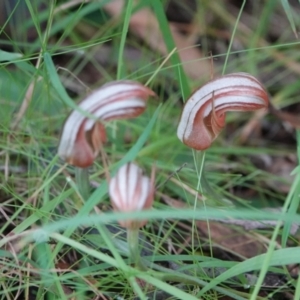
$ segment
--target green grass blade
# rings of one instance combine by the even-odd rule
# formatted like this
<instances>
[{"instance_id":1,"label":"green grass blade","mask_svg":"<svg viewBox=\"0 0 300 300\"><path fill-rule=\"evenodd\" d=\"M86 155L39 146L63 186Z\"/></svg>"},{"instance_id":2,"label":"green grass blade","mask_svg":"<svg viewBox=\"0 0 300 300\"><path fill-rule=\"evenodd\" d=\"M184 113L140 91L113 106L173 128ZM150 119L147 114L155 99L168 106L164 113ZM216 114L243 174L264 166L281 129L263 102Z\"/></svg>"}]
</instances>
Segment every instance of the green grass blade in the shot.
<instances>
[{"instance_id":1,"label":"green grass blade","mask_svg":"<svg viewBox=\"0 0 300 300\"><path fill-rule=\"evenodd\" d=\"M46 69L48 73L50 81L52 84L54 89L58 94L63 102L68 106L75 110L80 111L80 113L89 118L93 119L97 118L96 117L86 111L83 110L70 98L61 82L61 81L58 75L55 67L52 60L51 55L47 52L45 52L43 56Z\"/></svg>"},{"instance_id":2,"label":"green grass blade","mask_svg":"<svg viewBox=\"0 0 300 300\"><path fill-rule=\"evenodd\" d=\"M167 293L171 294L177 298L187 300L195 300L200 299L187 293L174 286L170 285L166 283L147 274L141 274L137 275L139 278L144 280L152 285L157 287L162 290L166 291Z\"/></svg>"},{"instance_id":3,"label":"green grass blade","mask_svg":"<svg viewBox=\"0 0 300 300\"><path fill-rule=\"evenodd\" d=\"M25 1L32 18L32 20L34 24L36 30L40 40L40 43L42 43L43 37L40 26L40 23L38 15L35 11L35 7L31 4L33 4L32 1L26 0Z\"/></svg>"},{"instance_id":4,"label":"green grass blade","mask_svg":"<svg viewBox=\"0 0 300 300\"><path fill-rule=\"evenodd\" d=\"M124 77L124 59L123 57L126 40L127 35L133 6L133 0L128 0L127 3L125 14L124 21L122 29L121 39L119 49L118 60L117 79L118 80L119 80Z\"/></svg>"},{"instance_id":5,"label":"green grass blade","mask_svg":"<svg viewBox=\"0 0 300 300\"><path fill-rule=\"evenodd\" d=\"M168 21L166 17L163 5L161 0L151 0L151 4L154 11L160 27L168 52L172 52L176 47L169 25ZM170 60L174 67L176 71L177 80L180 83L182 95L184 102L188 98L191 92L188 79L182 66L182 63L178 54L176 52L171 56Z\"/></svg>"},{"instance_id":6,"label":"green grass blade","mask_svg":"<svg viewBox=\"0 0 300 300\"><path fill-rule=\"evenodd\" d=\"M293 173L297 173L288 195L286 201L288 207L287 214L293 214L297 212L300 202L300 196L299 198L300 192L300 132L298 129L297 132L297 147L298 165ZM292 223L291 221L287 221L284 225L282 237L282 246L286 248L287 241L289 236L290 230Z\"/></svg>"},{"instance_id":7,"label":"green grass blade","mask_svg":"<svg viewBox=\"0 0 300 300\"><path fill-rule=\"evenodd\" d=\"M69 197L74 192L72 189L66 190L68 191L63 192L58 196L52 199L44 205L38 209L37 208L34 212L18 225L15 228L13 233L18 234L22 232L37 222L42 218L45 217L52 211L63 201Z\"/></svg>"},{"instance_id":8,"label":"green grass blade","mask_svg":"<svg viewBox=\"0 0 300 300\"><path fill-rule=\"evenodd\" d=\"M229 45L227 51L223 68L222 74L224 76L227 65L232 46L235 36L236 31L238 26L239 21L243 11L244 7L246 3L246 0L244 0L242 4L238 15L234 26Z\"/></svg>"},{"instance_id":9,"label":"green grass blade","mask_svg":"<svg viewBox=\"0 0 300 300\"><path fill-rule=\"evenodd\" d=\"M292 9L288 1L289 0L281 0L282 5L285 12L289 21L291 27L296 37L297 38L298 38L298 34L296 28L296 27L293 16Z\"/></svg>"},{"instance_id":10,"label":"green grass blade","mask_svg":"<svg viewBox=\"0 0 300 300\"><path fill-rule=\"evenodd\" d=\"M121 220L137 219L138 220L150 220L173 219L189 220L193 219L198 220L215 220L227 218L252 220L250 219L259 220L266 220L266 213L258 211L250 211L242 209L224 209L208 208L204 211L203 209L181 209L179 214L179 210L169 208L166 210L149 210L129 213L113 212L109 212L99 215L82 215L81 211L75 216L71 217L67 220L63 219L55 222L43 225L41 228L34 231L36 236L48 234L52 232L60 231L66 228L72 228L84 225L87 226L93 226L95 223L104 224L115 222ZM285 221L289 219L296 223L300 223L300 214L289 215L278 213L272 213L268 212L268 220L272 220ZM7 240L11 240L9 238L0 240L0 246L6 243Z\"/></svg>"},{"instance_id":11,"label":"green grass blade","mask_svg":"<svg viewBox=\"0 0 300 300\"><path fill-rule=\"evenodd\" d=\"M43 56L46 69L48 73L50 81L63 102L68 106L75 110L79 110L81 111L79 108L69 96L66 91L60 80L50 54L46 51ZM81 112L84 113L84 111Z\"/></svg>"},{"instance_id":12,"label":"green grass blade","mask_svg":"<svg viewBox=\"0 0 300 300\"><path fill-rule=\"evenodd\" d=\"M267 257L267 254L264 254L248 259L236 265L212 280L198 293L199 297L204 295L208 291L224 281L236 276L249 272L253 271L260 270L263 264ZM297 263L299 263L300 259L299 255L300 247L294 247L292 248L281 249L274 251L269 262L269 266L279 266Z\"/></svg>"},{"instance_id":13,"label":"green grass blade","mask_svg":"<svg viewBox=\"0 0 300 300\"><path fill-rule=\"evenodd\" d=\"M13 62L15 60L20 58L21 56L22 58L22 54L18 53L14 53L5 51L0 49L0 62L8 61L12 61Z\"/></svg>"},{"instance_id":14,"label":"green grass blade","mask_svg":"<svg viewBox=\"0 0 300 300\"><path fill-rule=\"evenodd\" d=\"M60 234L56 233L52 233L51 236L54 239L62 243L63 244L68 245L75 249L79 250L100 260L101 261L105 262L112 266L116 267L120 267L119 266L116 260L108 255L104 254L100 252L90 248L70 238Z\"/></svg>"}]
</instances>

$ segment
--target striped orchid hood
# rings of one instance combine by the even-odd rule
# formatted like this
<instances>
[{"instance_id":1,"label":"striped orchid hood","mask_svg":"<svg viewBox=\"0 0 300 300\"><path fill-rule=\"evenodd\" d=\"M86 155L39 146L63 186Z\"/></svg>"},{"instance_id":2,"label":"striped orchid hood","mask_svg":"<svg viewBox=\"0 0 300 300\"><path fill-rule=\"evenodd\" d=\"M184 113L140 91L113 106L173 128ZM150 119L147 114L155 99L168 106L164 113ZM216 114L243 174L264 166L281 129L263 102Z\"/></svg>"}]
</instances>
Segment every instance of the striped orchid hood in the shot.
<instances>
[{"instance_id":1,"label":"striped orchid hood","mask_svg":"<svg viewBox=\"0 0 300 300\"><path fill-rule=\"evenodd\" d=\"M151 178L144 176L142 171L136 164L132 163L127 163L120 168L115 176L110 180L109 185L109 191L110 199L115 211L124 212L131 212L145 210L150 209L152 206L154 198L154 172L152 172ZM145 225L148 222L145 220L124 220L119 222L120 225L126 228L139 228Z\"/></svg>"},{"instance_id":2,"label":"striped orchid hood","mask_svg":"<svg viewBox=\"0 0 300 300\"><path fill-rule=\"evenodd\" d=\"M268 94L260 82L256 78L249 74L245 73L232 73L210 81L195 91L187 101L184 107L178 127L177 132L178 138L186 145L197 150L204 150L208 148L220 132L225 125L226 111L251 111L268 107Z\"/></svg>"},{"instance_id":3,"label":"striped orchid hood","mask_svg":"<svg viewBox=\"0 0 300 300\"><path fill-rule=\"evenodd\" d=\"M136 117L143 113L146 108L147 99L151 96L156 96L153 91L140 83L133 81L114 81L104 85L93 92L89 95L78 105L80 109L91 114L94 118L87 117L78 110L73 110L64 123L58 151L59 156L69 163L79 167L86 167L91 165L98 154L101 146L106 141L106 134L104 122L114 120L132 118Z\"/></svg>"}]
</instances>

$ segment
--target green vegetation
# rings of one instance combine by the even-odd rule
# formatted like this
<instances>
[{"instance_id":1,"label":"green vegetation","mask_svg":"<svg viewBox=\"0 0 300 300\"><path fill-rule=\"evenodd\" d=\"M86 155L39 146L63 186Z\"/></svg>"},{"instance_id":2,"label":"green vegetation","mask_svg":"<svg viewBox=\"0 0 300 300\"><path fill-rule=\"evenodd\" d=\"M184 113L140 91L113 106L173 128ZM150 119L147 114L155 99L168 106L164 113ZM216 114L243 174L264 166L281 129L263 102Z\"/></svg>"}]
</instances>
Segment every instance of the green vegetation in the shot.
<instances>
[{"instance_id":1,"label":"green vegetation","mask_svg":"<svg viewBox=\"0 0 300 300\"><path fill-rule=\"evenodd\" d=\"M300 287L297 266L300 262L299 234L297 230L300 219L298 212L300 189L300 143L299 120L300 53L296 30L300 28L300 3L288 1L240 1L194 1L128 0L122 9L122 1L85 1L5 0L0 3L0 159L1 163L0 204L0 299L226 299L300 299ZM135 161L150 178L152 167L156 169L155 198L152 210L132 213L114 212L110 205L103 155L99 155L89 170L91 190L86 197L74 168L58 158L57 148L65 119L90 92L108 82L122 79L135 80L156 91L157 97L148 99L146 112L134 119L113 121L106 124L107 136L104 151L111 177L125 163ZM241 113L233 112L227 115L227 125L209 149L204 152L193 151L178 140L176 132L184 103L195 89L214 77L235 72L248 72L259 79L269 93L274 112ZM130 263L125 231L117 225L117 220L133 219L148 220L139 235L142 260L149 270L139 270ZM260 226L270 220L269 226Z\"/></svg>"}]
</instances>

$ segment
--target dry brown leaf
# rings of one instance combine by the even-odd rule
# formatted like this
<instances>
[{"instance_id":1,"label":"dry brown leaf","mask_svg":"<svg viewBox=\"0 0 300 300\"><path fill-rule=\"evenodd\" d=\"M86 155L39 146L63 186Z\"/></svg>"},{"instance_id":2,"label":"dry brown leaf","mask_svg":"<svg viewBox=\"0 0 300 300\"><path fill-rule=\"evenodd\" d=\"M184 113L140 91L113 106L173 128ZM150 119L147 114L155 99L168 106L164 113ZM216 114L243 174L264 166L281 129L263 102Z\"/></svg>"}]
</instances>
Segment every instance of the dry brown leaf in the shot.
<instances>
[{"instance_id":1,"label":"dry brown leaf","mask_svg":"<svg viewBox=\"0 0 300 300\"><path fill-rule=\"evenodd\" d=\"M300 120L299 115L293 114L286 112L281 111L277 109L272 105L270 105L270 112L282 121L287 122L293 127L296 129L300 129Z\"/></svg>"},{"instance_id":2,"label":"dry brown leaf","mask_svg":"<svg viewBox=\"0 0 300 300\"><path fill-rule=\"evenodd\" d=\"M187 75L193 79L198 79L204 77L209 78L211 73L210 63L206 60L201 60L203 57L200 50L196 47L189 37L186 37L179 32L175 23L170 25L170 28L183 65L183 67ZM163 55L167 55L168 53L163 37L160 30L159 25L155 16L149 8L143 8L132 15L130 22L130 31L140 38L144 40L153 50L157 51ZM107 12L114 17L118 18L124 8L124 0L116 0L108 3L104 7Z\"/></svg>"},{"instance_id":3,"label":"dry brown leaf","mask_svg":"<svg viewBox=\"0 0 300 300\"><path fill-rule=\"evenodd\" d=\"M296 154L289 154L291 155L286 155L282 157L277 157L275 156L270 158L269 163L265 165L263 169L264 169L271 174L275 175L285 180L277 180L273 178L269 178L266 180L266 184L273 189L282 193L286 193L287 194L290 190L294 177L291 172L296 168L297 164L297 158Z\"/></svg>"},{"instance_id":4,"label":"dry brown leaf","mask_svg":"<svg viewBox=\"0 0 300 300\"><path fill-rule=\"evenodd\" d=\"M246 258L249 258L265 252L265 248L263 244L253 237L245 232L234 229L221 223L209 221L209 232L208 230L207 221L197 221L197 226L200 231L207 237L209 236L214 244L219 245L236 255Z\"/></svg>"},{"instance_id":5,"label":"dry brown leaf","mask_svg":"<svg viewBox=\"0 0 300 300\"><path fill-rule=\"evenodd\" d=\"M195 221L198 228L205 237L209 236L213 244L219 245L236 255L245 258L249 258L262 253L266 251L264 245L245 231L238 230L219 222L209 221L209 229L206 221ZM161 193L159 194L163 201L172 207L180 209L187 207L185 203L181 201L170 197Z\"/></svg>"},{"instance_id":6,"label":"dry brown leaf","mask_svg":"<svg viewBox=\"0 0 300 300\"><path fill-rule=\"evenodd\" d=\"M257 131L257 129L260 129L261 120L264 118L267 113L267 111L265 110L259 110L261 111L256 111L252 116L250 120L244 125L241 131L239 140L240 140L241 143L245 143L249 138L250 135Z\"/></svg>"}]
</instances>

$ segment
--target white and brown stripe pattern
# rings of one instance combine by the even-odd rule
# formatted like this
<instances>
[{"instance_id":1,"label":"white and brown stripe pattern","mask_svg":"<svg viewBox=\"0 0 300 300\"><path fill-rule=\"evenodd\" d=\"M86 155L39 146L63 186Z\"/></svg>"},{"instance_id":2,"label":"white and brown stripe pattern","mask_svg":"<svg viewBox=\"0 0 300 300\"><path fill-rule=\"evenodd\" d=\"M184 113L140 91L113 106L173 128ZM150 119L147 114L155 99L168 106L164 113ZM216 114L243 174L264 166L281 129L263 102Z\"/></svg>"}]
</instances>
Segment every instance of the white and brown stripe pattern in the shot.
<instances>
[{"instance_id":1,"label":"white and brown stripe pattern","mask_svg":"<svg viewBox=\"0 0 300 300\"><path fill-rule=\"evenodd\" d=\"M178 138L186 145L197 150L203 150L208 148L220 132L225 125L225 116L227 111L250 111L268 107L268 94L260 82L254 77L246 73L232 73L210 81L195 91L187 101L183 110L177 132Z\"/></svg>"},{"instance_id":2,"label":"white and brown stripe pattern","mask_svg":"<svg viewBox=\"0 0 300 300\"><path fill-rule=\"evenodd\" d=\"M140 83L132 81L114 81L103 86L93 92L78 105L81 109L96 117L94 119L88 118L79 111L75 110L70 114L65 123L63 129L58 150L58 154L69 163L81 167L86 167L92 164L95 158L98 154L100 148L106 137L105 129L102 122L113 120L128 118L133 118L143 113L146 108L146 102L149 96L155 96L154 92Z\"/></svg>"},{"instance_id":3,"label":"white and brown stripe pattern","mask_svg":"<svg viewBox=\"0 0 300 300\"><path fill-rule=\"evenodd\" d=\"M111 178L109 185L109 193L112 205L116 211L125 212L130 212L139 211L151 208L152 206L154 194L154 175L151 179L143 175L142 170L138 166L133 163L128 163L121 167L118 171L115 177ZM119 221L120 225L127 228L137 228L141 227L146 224L147 221L133 220L127 220L125 221Z\"/></svg>"}]
</instances>

